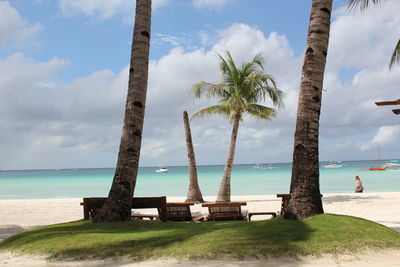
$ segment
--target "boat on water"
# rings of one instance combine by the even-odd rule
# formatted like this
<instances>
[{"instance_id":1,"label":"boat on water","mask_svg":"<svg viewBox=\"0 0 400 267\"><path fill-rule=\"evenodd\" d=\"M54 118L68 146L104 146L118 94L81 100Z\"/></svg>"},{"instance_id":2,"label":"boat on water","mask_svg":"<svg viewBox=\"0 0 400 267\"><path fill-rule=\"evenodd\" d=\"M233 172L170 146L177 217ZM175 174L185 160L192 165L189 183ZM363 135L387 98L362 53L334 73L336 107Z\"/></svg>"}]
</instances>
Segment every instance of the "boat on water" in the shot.
<instances>
[{"instance_id":1,"label":"boat on water","mask_svg":"<svg viewBox=\"0 0 400 267\"><path fill-rule=\"evenodd\" d=\"M372 171L382 171L386 170L386 167L373 167L375 168L370 168L367 170Z\"/></svg>"},{"instance_id":2,"label":"boat on water","mask_svg":"<svg viewBox=\"0 0 400 267\"><path fill-rule=\"evenodd\" d=\"M386 166L382 166L381 162L380 151L380 147L378 144L378 166L370 168L365 169L361 169L361 170L372 171L384 171L389 168L385 165Z\"/></svg>"},{"instance_id":3,"label":"boat on water","mask_svg":"<svg viewBox=\"0 0 400 267\"><path fill-rule=\"evenodd\" d=\"M400 171L400 160L392 160L389 162L385 163L385 167L391 171Z\"/></svg>"},{"instance_id":4,"label":"boat on water","mask_svg":"<svg viewBox=\"0 0 400 267\"><path fill-rule=\"evenodd\" d=\"M154 172L159 173L167 173L168 171L168 169L164 167L162 167L158 169Z\"/></svg>"},{"instance_id":5,"label":"boat on water","mask_svg":"<svg viewBox=\"0 0 400 267\"><path fill-rule=\"evenodd\" d=\"M261 164L257 164L252 168L256 169L267 170L273 170L278 169L277 167L273 167L272 164L270 164L267 166L265 166Z\"/></svg>"},{"instance_id":6,"label":"boat on water","mask_svg":"<svg viewBox=\"0 0 400 267\"><path fill-rule=\"evenodd\" d=\"M325 162L324 168L335 169L335 168L339 168L343 167L343 164L340 162L327 162L326 164Z\"/></svg>"}]
</instances>

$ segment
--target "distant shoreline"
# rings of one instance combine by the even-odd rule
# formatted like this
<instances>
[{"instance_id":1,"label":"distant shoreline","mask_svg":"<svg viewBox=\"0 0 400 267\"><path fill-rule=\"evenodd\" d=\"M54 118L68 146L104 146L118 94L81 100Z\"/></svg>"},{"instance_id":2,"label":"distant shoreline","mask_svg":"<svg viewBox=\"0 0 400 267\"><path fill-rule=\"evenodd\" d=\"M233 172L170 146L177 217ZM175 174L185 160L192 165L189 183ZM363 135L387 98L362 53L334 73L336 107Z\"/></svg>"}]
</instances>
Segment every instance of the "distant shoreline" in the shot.
<instances>
[{"instance_id":1,"label":"distant shoreline","mask_svg":"<svg viewBox=\"0 0 400 267\"><path fill-rule=\"evenodd\" d=\"M4 169L0 168L0 172L3 171L39 171L70 170L80 170L103 169L115 169L115 166L111 167L78 167L48 168L28 169L30 168L24 169ZM257 162L253 163L235 163L234 166L237 165L245 165L268 164L290 164L293 162ZM372 161L377 162L380 160L374 159L363 159L359 160L341 160L341 162L363 162ZM196 165L200 167L209 166L224 166L224 162L220 164L198 164ZM164 165L162 166L169 167L188 167L188 165L184 164L186 165ZM332 160L324 160L320 161L320 165L321 164L338 161L336 159ZM153 166L141 166L138 168L159 168L159 165L155 165ZM387 161L398 160L400 159L382 159L379 161Z\"/></svg>"}]
</instances>

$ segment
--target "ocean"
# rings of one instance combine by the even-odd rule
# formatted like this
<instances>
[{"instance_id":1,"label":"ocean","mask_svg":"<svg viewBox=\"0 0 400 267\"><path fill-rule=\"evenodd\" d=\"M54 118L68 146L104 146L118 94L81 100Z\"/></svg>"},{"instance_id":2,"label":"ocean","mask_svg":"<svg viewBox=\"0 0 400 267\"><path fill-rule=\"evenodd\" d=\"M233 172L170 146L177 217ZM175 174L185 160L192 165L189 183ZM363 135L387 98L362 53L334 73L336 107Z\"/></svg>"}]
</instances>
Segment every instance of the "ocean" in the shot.
<instances>
[{"instance_id":1,"label":"ocean","mask_svg":"<svg viewBox=\"0 0 400 267\"><path fill-rule=\"evenodd\" d=\"M70 169L48 170L0 170L0 199L28 199L51 198L74 198L107 196L113 179L114 168L99 168L95 169ZM377 161L346 161L342 163L343 167L334 169L324 168L324 163L320 164L320 187L322 193L350 193L354 191L355 185L354 176L359 175L365 188L364 192L400 192L400 170L366 171L359 170L376 166ZM258 195L284 193L289 193L291 173L291 163L276 163L272 164L248 164L234 165L231 184L232 195ZM169 169L169 173L156 173L157 167L140 167L135 192L135 196L186 196L188 185L188 166L165 166ZM219 183L223 173L224 166L220 165L198 166L199 183L203 196L213 196L217 195Z\"/></svg>"}]
</instances>

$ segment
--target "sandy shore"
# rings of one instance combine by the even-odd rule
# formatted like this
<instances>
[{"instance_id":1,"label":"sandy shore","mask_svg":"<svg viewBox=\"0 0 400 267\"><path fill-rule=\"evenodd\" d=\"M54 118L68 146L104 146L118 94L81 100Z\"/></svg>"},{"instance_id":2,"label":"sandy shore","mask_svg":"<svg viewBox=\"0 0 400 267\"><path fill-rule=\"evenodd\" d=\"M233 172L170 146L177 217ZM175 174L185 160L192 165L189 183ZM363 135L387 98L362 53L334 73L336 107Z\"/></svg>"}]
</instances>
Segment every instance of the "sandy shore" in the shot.
<instances>
[{"instance_id":1,"label":"sandy shore","mask_svg":"<svg viewBox=\"0 0 400 267\"><path fill-rule=\"evenodd\" d=\"M83 199L36 199L32 200L0 200L0 241L18 232L39 226L78 220L83 218L82 206L78 205ZM323 198L324 209L326 213L349 215L364 218L382 224L400 232L400 210L396 207L400 207L400 192L384 192L386 193L338 194L325 194ZM245 263L246 266L318 266L322 265L331 266L400 266L400 251L384 251L354 255L346 255L339 257L326 256L316 259L308 257L295 261L287 259L271 260L264 262L250 261ZM0 266L20 266L24 265L35 266L93 266L104 265L104 262L54 262L50 263L46 261L44 257L17 256L12 254L2 253L0 257ZM250 211L280 211L280 200L274 195L267 195L263 196L233 196L232 201L247 201L246 209ZM155 261L140 263L140 266L190 266L194 262L179 262L167 260L169 261ZM244 262L224 261L222 262L200 262L204 266L241 266ZM206 213L206 209L196 204L191 210ZM178 201L183 201L185 197L168 197L167 201L173 202ZM262 216L255 216L251 219L258 220L267 218ZM205 201L214 201L216 197L205 197ZM135 264L130 264L122 266L139 266ZM108 264L115 266L115 262ZM143 210L144 213L152 212Z\"/></svg>"}]
</instances>

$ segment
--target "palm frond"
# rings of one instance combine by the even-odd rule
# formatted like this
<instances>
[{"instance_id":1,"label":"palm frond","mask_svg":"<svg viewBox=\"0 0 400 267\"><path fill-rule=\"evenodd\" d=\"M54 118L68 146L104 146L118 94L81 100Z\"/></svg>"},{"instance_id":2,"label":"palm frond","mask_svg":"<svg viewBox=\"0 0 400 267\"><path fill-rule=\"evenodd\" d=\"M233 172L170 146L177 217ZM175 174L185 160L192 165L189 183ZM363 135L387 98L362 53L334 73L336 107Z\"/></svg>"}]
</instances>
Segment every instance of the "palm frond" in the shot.
<instances>
[{"instance_id":1,"label":"palm frond","mask_svg":"<svg viewBox=\"0 0 400 267\"><path fill-rule=\"evenodd\" d=\"M284 107L283 100L284 92L279 89L275 87L273 87L267 86L269 87L265 87L265 91L266 90L268 94L270 99L271 99L274 106L279 108L283 108Z\"/></svg>"},{"instance_id":2,"label":"palm frond","mask_svg":"<svg viewBox=\"0 0 400 267\"><path fill-rule=\"evenodd\" d=\"M216 97L225 98L229 98L230 96L229 92L226 89L227 85L223 83L213 84L202 81L194 85L192 89L193 95L197 98L201 98L199 97L204 96L207 98L212 98Z\"/></svg>"},{"instance_id":3,"label":"palm frond","mask_svg":"<svg viewBox=\"0 0 400 267\"><path fill-rule=\"evenodd\" d=\"M391 70L395 64L399 64L400 62L400 39L399 39L396 45L390 60L389 69Z\"/></svg>"},{"instance_id":4,"label":"palm frond","mask_svg":"<svg viewBox=\"0 0 400 267\"><path fill-rule=\"evenodd\" d=\"M279 107L283 107L283 93L278 87L277 89L277 84L273 77L267 74L260 72L252 72L248 77L248 81L247 81L252 89L248 99L249 102L255 102L264 101L267 99L267 95L271 99L274 106Z\"/></svg>"},{"instance_id":5,"label":"palm frond","mask_svg":"<svg viewBox=\"0 0 400 267\"><path fill-rule=\"evenodd\" d=\"M227 50L226 54L227 56L227 60L225 60L219 53L218 55L220 59L220 69L223 75L223 79L225 83L236 84L237 84L238 77L239 75L238 70L236 66L230 53Z\"/></svg>"},{"instance_id":6,"label":"palm frond","mask_svg":"<svg viewBox=\"0 0 400 267\"><path fill-rule=\"evenodd\" d=\"M259 66L263 71L264 69L264 65L263 67L264 60L264 56L263 58L262 53L257 53L259 54L256 54L252 61L252 64L255 65Z\"/></svg>"},{"instance_id":7,"label":"palm frond","mask_svg":"<svg viewBox=\"0 0 400 267\"><path fill-rule=\"evenodd\" d=\"M349 0L348 6L346 7L350 10L353 9L353 10L357 7L361 8L360 9L360 10L364 10L364 9L368 8L369 4L372 2L373 4L377 4L381 1L379 0Z\"/></svg>"},{"instance_id":8,"label":"palm frond","mask_svg":"<svg viewBox=\"0 0 400 267\"><path fill-rule=\"evenodd\" d=\"M229 118L232 111L229 107L222 105L213 105L200 110L195 113L191 116L191 120L197 118L201 118L207 115L213 115L217 114L225 116Z\"/></svg>"},{"instance_id":9,"label":"palm frond","mask_svg":"<svg viewBox=\"0 0 400 267\"><path fill-rule=\"evenodd\" d=\"M257 104L250 104L249 106L248 104L246 111L245 109L245 114L255 118L258 119L262 119L269 120L277 115L275 109L261 105Z\"/></svg>"}]
</instances>

